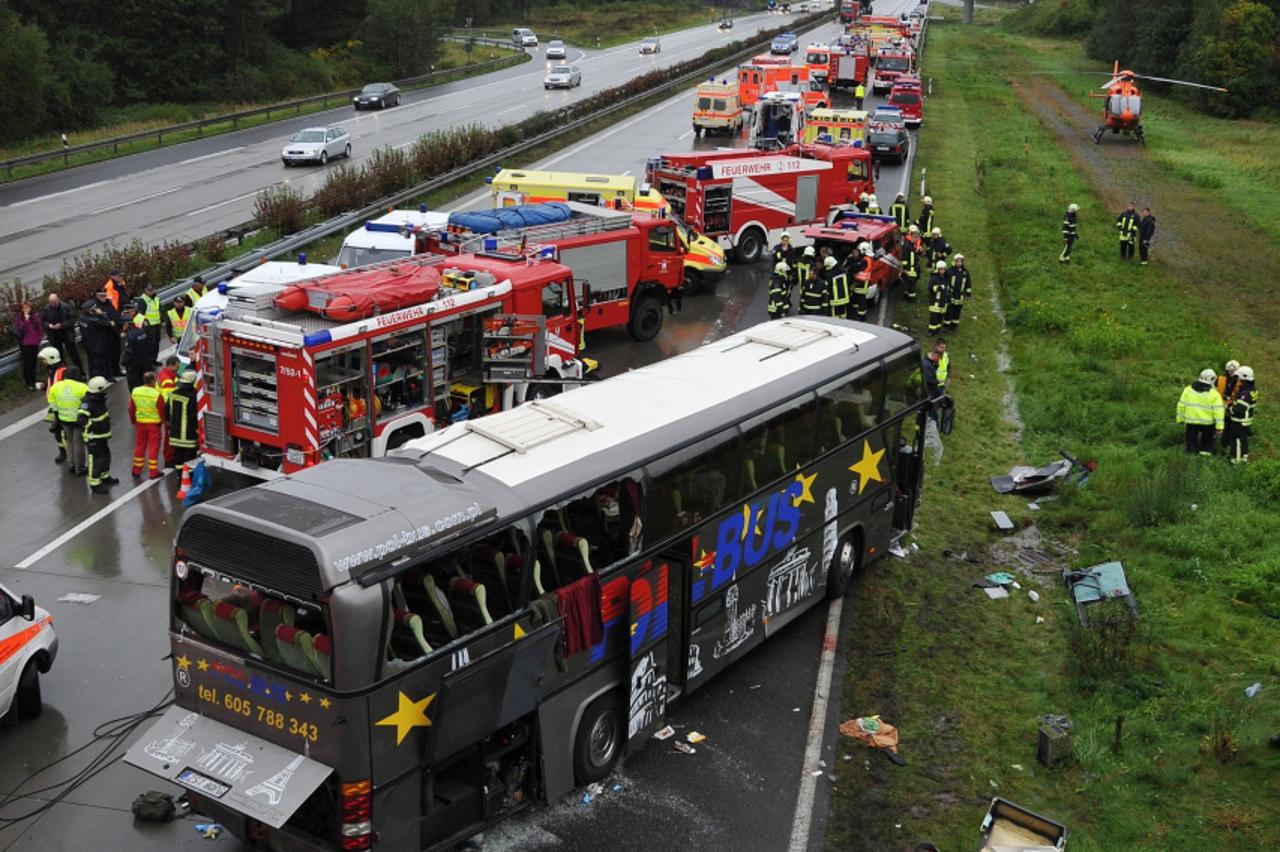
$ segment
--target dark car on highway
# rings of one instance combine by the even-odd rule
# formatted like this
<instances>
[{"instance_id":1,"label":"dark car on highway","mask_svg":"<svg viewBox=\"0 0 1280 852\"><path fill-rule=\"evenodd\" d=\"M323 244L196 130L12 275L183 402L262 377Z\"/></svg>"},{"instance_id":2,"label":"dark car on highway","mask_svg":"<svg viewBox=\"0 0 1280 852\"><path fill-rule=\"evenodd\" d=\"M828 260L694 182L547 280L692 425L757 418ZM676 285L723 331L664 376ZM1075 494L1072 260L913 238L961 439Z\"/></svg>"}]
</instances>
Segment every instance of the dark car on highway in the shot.
<instances>
[{"instance_id":1,"label":"dark car on highway","mask_svg":"<svg viewBox=\"0 0 1280 852\"><path fill-rule=\"evenodd\" d=\"M909 147L909 135L905 127L886 124L875 124L870 126L868 134L867 145L871 153L873 160L891 160L898 163L905 162Z\"/></svg>"},{"instance_id":2,"label":"dark car on highway","mask_svg":"<svg viewBox=\"0 0 1280 852\"><path fill-rule=\"evenodd\" d=\"M398 105L401 99L401 94L399 89L391 83L373 83L365 86L353 99L355 109L381 109Z\"/></svg>"}]
</instances>

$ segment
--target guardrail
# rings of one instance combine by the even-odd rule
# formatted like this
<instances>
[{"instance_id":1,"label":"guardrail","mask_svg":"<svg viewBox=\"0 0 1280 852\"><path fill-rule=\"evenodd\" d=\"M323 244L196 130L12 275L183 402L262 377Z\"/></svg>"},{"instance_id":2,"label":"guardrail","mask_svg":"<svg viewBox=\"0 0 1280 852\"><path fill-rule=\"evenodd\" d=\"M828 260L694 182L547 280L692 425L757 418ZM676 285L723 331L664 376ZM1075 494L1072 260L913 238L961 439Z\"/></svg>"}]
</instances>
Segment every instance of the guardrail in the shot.
<instances>
[{"instance_id":1,"label":"guardrail","mask_svg":"<svg viewBox=\"0 0 1280 852\"><path fill-rule=\"evenodd\" d=\"M631 97L618 101L454 170L385 197L359 210L342 214L271 243L256 250L199 273L210 285L242 273L273 257L294 252L316 241L349 229L370 217L383 214L388 208L440 188L519 153L533 148L667 91L702 80L708 73L751 57L771 41L766 39L750 44L741 51L694 70ZM189 289L192 278L188 278L156 291L163 304L168 304L173 298ZM0 375L6 375L19 367L19 352L16 348L0 353ZM797 22L798 28L820 23L829 16L824 12Z\"/></svg>"},{"instance_id":2,"label":"guardrail","mask_svg":"<svg viewBox=\"0 0 1280 852\"><path fill-rule=\"evenodd\" d=\"M511 38L492 37L482 32L478 34L465 31L455 31L442 35L440 39L461 43L471 42L475 44L493 47L501 47L516 50L523 50L524 48L514 44Z\"/></svg>"},{"instance_id":3,"label":"guardrail","mask_svg":"<svg viewBox=\"0 0 1280 852\"><path fill-rule=\"evenodd\" d=\"M153 138L162 144L164 135L193 130L201 137L204 128L229 122L237 129L240 120L290 111L301 114L302 107L318 103L327 107L332 100L336 106L351 99L360 89L350 89L302 98L270 105L162 127L154 129L73 146L66 146L60 150L43 152L13 158L0 162L10 177L15 167L62 159L66 165L72 155L110 148L117 154L121 145ZM392 81L398 86L404 87L427 83L445 82L452 78L462 78L482 69L499 67L510 60L506 57ZM489 45L517 50L509 41Z\"/></svg>"}]
</instances>

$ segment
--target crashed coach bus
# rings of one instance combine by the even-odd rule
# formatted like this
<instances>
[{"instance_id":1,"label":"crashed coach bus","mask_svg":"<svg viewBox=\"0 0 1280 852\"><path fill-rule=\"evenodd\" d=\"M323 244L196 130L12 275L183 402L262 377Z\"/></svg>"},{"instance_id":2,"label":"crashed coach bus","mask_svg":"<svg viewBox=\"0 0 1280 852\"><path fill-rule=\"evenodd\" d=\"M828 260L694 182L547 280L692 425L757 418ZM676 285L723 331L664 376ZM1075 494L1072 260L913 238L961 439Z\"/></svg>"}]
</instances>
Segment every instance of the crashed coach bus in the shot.
<instances>
[{"instance_id":1,"label":"crashed coach bus","mask_svg":"<svg viewBox=\"0 0 1280 852\"><path fill-rule=\"evenodd\" d=\"M920 348L907 335L834 318L771 321L668 360L427 435L379 459L337 460L189 509L178 532L172 565L170 631L176 700L125 756L131 764L186 788L195 811L217 820L242 840L270 850L444 849L532 803L606 777L622 754L639 747L664 724L669 708L824 598L841 595L857 568L881 556L911 524L922 486L921 450L929 402L920 394Z\"/></svg>"}]
</instances>

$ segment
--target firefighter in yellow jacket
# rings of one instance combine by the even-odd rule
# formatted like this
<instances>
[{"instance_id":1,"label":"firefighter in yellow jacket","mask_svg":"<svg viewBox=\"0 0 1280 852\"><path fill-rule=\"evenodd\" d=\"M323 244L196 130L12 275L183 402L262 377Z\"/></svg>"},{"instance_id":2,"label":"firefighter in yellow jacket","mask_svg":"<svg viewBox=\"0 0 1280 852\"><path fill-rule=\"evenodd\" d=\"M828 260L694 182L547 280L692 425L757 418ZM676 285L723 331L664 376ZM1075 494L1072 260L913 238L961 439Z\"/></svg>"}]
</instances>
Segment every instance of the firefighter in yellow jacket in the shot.
<instances>
[{"instance_id":1,"label":"firefighter in yellow jacket","mask_svg":"<svg viewBox=\"0 0 1280 852\"><path fill-rule=\"evenodd\" d=\"M1185 424L1186 452L1207 456L1213 456L1213 443L1215 435L1221 435L1224 428L1225 410L1223 400L1215 386L1216 375L1212 369L1205 369L1200 373L1197 381L1184 388L1176 408L1176 423Z\"/></svg>"}]
</instances>

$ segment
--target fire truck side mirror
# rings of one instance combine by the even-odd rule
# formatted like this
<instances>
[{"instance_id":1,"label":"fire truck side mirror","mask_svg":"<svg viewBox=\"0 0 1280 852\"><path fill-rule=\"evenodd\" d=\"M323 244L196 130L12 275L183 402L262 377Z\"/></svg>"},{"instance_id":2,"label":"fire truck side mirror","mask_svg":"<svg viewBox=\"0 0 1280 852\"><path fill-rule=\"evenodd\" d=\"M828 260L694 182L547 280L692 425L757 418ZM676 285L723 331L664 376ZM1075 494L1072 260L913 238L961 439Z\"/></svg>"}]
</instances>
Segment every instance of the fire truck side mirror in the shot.
<instances>
[{"instance_id":1,"label":"fire truck side mirror","mask_svg":"<svg viewBox=\"0 0 1280 852\"><path fill-rule=\"evenodd\" d=\"M581 285L581 301L580 310L585 310L592 304L592 295L591 286L588 281L583 281Z\"/></svg>"}]
</instances>

